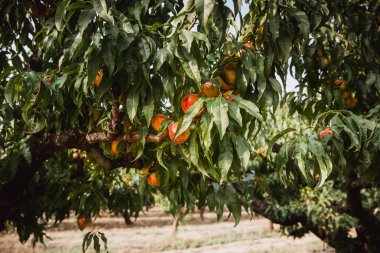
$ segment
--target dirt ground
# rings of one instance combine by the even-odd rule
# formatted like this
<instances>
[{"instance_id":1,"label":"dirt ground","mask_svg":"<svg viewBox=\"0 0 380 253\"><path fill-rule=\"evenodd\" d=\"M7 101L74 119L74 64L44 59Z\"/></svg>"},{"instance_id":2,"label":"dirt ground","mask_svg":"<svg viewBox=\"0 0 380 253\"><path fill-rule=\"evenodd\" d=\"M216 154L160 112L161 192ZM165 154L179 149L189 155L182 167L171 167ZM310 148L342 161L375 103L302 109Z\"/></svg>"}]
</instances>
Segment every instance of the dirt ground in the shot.
<instances>
[{"instance_id":1,"label":"dirt ground","mask_svg":"<svg viewBox=\"0 0 380 253\"><path fill-rule=\"evenodd\" d=\"M250 220L247 216L243 216L239 225L235 228L233 218L217 223L215 214L206 212L202 221L198 213L191 213L184 218L175 235L173 233L172 217L163 213L158 206L141 215L131 226L126 226L122 217L105 217L97 218L91 228L105 233L108 239L108 252L145 253L161 252L170 253L207 253L251 253L278 252L282 253L331 252L335 251L326 247L318 238L311 234L307 234L304 238L295 240L281 235L278 231L278 227L274 226L274 231L270 231L270 223L267 219L257 218ZM80 231L77 227L74 216L57 227L49 228L46 233L51 239L46 239L45 246L39 245L32 249L30 241L23 245L19 242L16 234L6 234L0 235L0 253L27 253L32 252L71 253L82 252L81 247L83 237L88 230ZM93 252L92 248L87 252Z\"/></svg>"}]
</instances>

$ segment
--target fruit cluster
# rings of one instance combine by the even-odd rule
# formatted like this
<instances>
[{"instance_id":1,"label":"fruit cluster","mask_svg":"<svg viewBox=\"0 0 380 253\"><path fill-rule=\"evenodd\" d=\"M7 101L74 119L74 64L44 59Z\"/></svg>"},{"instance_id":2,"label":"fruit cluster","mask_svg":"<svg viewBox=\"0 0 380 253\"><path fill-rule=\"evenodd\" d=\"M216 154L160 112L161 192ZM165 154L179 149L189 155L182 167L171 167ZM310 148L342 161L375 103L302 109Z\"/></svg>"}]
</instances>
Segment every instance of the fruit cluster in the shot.
<instances>
[{"instance_id":1,"label":"fruit cluster","mask_svg":"<svg viewBox=\"0 0 380 253\"><path fill-rule=\"evenodd\" d=\"M336 79L334 82L335 85L338 86L341 92L341 95L344 101L347 108L352 109L356 107L358 103L358 99L351 93L346 90L347 88L347 82L344 80L340 79Z\"/></svg>"},{"instance_id":2,"label":"fruit cluster","mask_svg":"<svg viewBox=\"0 0 380 253\"><path fill-rule=\"evenodd\" d=\"M220 96L229 101L235 102L234 98L230 95L240 96L240 94L234 92L236 81L236 73L239 60L245 50L254 50L253 42L248 42L244 43L242 49L233 56L235 57L229 57L222 63L222 70L217 77L203 83L198 94L192 93L185 95L181 100L181 106L183 113L188 112L191 107L198 101L200 97L211 98L216 98ZM170 121L166 115L160 113L153 116L151 120L151 127L161 135L167 136L168 134L171 141L177 144L185 143L189 138L191 133L190 128L187 129L177 137L176 135L179 125L179 121ZM108 152L115 158L117 158L122 154L121 150L126 150L124 139L123 137L118 137L112 141ZM156 187L160 185L159 175L155 172L149 173L150 166L147 166L142 169L142 174L147 177L147 181L149 185ZM103 73L103 69L100 68L93 82L93 84L98 88L101 84ZM96 124L100 115L99 111L94 111L92 129L102 128ZM205 106L202 106L192 121L197 121L202 116Z\"/></svg>"},{"instance_id":3,"label":"fruit cluster","mask_svg":"<svg viewBox=\"0 0 380 253\"><path fill-rule=\"evenodd\" d=\"M184 96L181 100L181 107L183 112L185 113L198 101L199 97L216 98L221 95L227 100L234 102L235 101L230 95L234 93L234 91L236 80L236 73L238 62L238 58L227 59L223 65L223 72L214 79L208 81L202 84L200 90L199 94L192 93ZM178 121L173 121L168 126L168 131L169 137L173 142L177 144L181 144L187 141L190 135L190 129L185 130L184 132L177 137L175 137L178 126ZM167 119L166 115L161 114L157 114L153 116L151 123L152 128L157 131L167 131L162 128L162 122ZM254 49L253 42L245 42L243 48L237 54L237 56L241 56L242 52L248 48L252 50ZM203 106L198 112L195 118L195 120L201 116L205 108ZM233 94L236 96L241 96L238 94Z\"/></svg>"}]
</instances>

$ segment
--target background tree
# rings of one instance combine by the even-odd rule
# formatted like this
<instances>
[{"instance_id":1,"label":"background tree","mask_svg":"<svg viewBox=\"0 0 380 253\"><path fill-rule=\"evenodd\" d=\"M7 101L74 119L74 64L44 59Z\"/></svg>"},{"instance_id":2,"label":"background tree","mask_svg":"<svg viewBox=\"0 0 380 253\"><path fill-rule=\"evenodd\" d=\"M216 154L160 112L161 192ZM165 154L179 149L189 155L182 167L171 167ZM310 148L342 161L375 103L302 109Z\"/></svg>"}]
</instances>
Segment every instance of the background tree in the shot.
<instances>
[{"instance_id":1,"label":"background tree","mask_svg":"<svg viewBox=\"0 0 380 253\"><path fill-rule=\"evenodd\" d=\"M35 241L43 241L45 223L52 219L58 224L74 211L82 228L102 210L137 217L141 209L152 204L152 193L158 191L168 198L173 215L182 207L193 209L207 205L221 217L226 205L238 224L242 207L250 213L257 212L282 225L287 233L300 237L309 230L340 251L379 251L379 190L380 161L379 100L380 86L379 63L379 4L377 0L291 1L282 0L252 1L246 16L241 13L242 1L233 1L232 10L222 1L110 1L104 0L82 1L56 0L12 1L2 0L0 4L1 45L0 56L1 65L0 164L0 229L5 230L7 223L16 227L22 243L33 233ZM300 82L296 92L285 92L288 71ZM96 250L105 235L89 233L84 240L94 240ZM279 106L288 105L289 111L275 116ZM266 146L267 151L257 155L252 147ZM356 228L357 238L350 238L346 231ZM273 127L278 122L284 126Z\"/></svg>"}]
</instances>

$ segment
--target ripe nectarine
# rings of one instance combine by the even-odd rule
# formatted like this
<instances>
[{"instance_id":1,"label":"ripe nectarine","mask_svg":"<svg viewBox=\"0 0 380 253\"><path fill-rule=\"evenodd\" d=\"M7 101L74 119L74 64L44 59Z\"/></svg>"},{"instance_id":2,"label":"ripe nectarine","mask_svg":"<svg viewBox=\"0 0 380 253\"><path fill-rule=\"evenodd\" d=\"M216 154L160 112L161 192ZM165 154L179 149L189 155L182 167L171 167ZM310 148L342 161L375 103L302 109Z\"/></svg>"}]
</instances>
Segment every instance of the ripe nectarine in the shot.
<instances>
[{"instance_id":1,"label":"ripe nectarine","mask_svg":"<svg viewBox=\"0 0 380 253\"><path fill-rule=\"evenodd\" d=\"M247 41L249 42L245 42L243 45L249 48L253 51L254 50L254 46L253 41Z\"/></svg>"},{"instance_id":2,"label":"ripe nectarine","mask_svg":"<svg viewBox=\"0 0 380 253\"><path fill-rule=\"evenodd\" d=\"M333 133L331 129L330 128L326 128L326 129L320 132L319 135L319 139L321 139L325 136L328 135L329 139L332 139L333 135Z\"/></svg>"},{"instance_id":3,"label":"ripe nectarine","mask_svg":"<svg viewBox=\"0 0 380 253\"><path fill-rule=\"evenodd\" d=\"M100 84L103 76L103 69L99 69L99 70L95 78L94 83L96 87L99 87Z\"/></svg>"},{"instance_id":4,"label":"ripe nectarine","mask_svg":"<svg viewBox=\"0 0 380 253\"><path fill-rule=\"evenodd\" d=\"M359 101L358 100L356 97L350 97L345 101L347 108L352 109L356 107Z\"/></svg>"},{"instance_id":5,"label":"ripe nectarine","mask_svg":"<svg viewBox=\"0 0 380 253\"><path fill-rule=\"evenodd\" d=\"M230 90L234 89L234 85L232 84L227 84L221 76L218 76L217 78L220 85L223 90Z\"/></svg>"},{"instance_id":6,"label":"ripe nectarine","mask_svg":"<svg viewBox=\"0 0 380 253\"><path fill-rule=\"evenodd\" d=\"M211 98L215 98L219 96L220 92L218 88L214 83L210 82L205 82L207 83L203 83L200 90L200 95L203 96Z\"/></svg>"},{"instance_id":7,"label":"ripe nectarine","mask_svg":"<svg viewBox=\"0 0 380 253\"><path fill-rule=\"evenodd\" d=\"M340 79L336 79L334 82L335 85L338 86L342 83L342 80Z\"/></svg>"},{"instance_id":8,"label":"ripe nectarine","mask_svg":"<svg viewBox=\"0 0 380 253\"><path fill-rule=\"evenodd\" d=\"M141 170L141 174L143 175L147 175L149 171L150 167L151 166L148 165L144 166Z\"/></svg>"},{"instance_id":9,"label":"ripe nectarine","mask_svg":"<svg viewBox=\"0 0 380 253\"><path fill-rule=\"evenodd\" d=\"M147 180L148 184L154 187L156 187L160 185L160 181L159 178L158 178L156 173L151 173L147 178Z\"/></svg>"},{"instance_id":10,"label":"ripe nectarine","mask_svg":"<svg viewBox=\"0 0 380 253\"><path fill-rule=\"evenodd\" d=\"M162 114L157 114L153 116L151 121L151 125L154 130L159 131L161 130L161 125L163 121L167 118L166 115Z\"/></svg>"},{"instance_id":11,"label":"ripe nectarine","mask_svg":"<svg viewBox=\"0 0 380 253\"><path fill-rule=\"evenodd\" d=\"M92 225L92 220L90 219L88 219L84 216L80 216L78 219L77 223L79 228L81 229L79 230L83 230L83 229Z\"/></svg>"},{"instance_id":12,"label":"ripe nectarine","mask_svg":"<svg viewBox=\"0 0 380 253\"><path fill-rule=\"evenodd\" d=\"M236 73L237 65L237 61L231 61L227 63L223 66L225 80L228 84L233 85L235 85L236 79Z\"/></svg>"},{"instance_id":13,"label":"ripe nectarine","mask_svg":"<svg viewBox=\"0 0 380 253\"><path fill-rule=\"evenodd\" d=\"M176 138L174 138L178 127L179 122L174 122L170 123L168 128L169 132L169 136L172 141L178 144L179 144L183 143L187 141L190 135L190 129L187 129L181 134Z\"/></svg>"},{"instance_id":14,"label":"ripe nectarine","mask_svg":"<svg viewBox=\"0 0 380 253\"><path fill-rule=\"evenodd\" d=\"M343 99L348 99L350 97L350 93L346 91L344 91L344 93L343 91L341 95Z\"/></svg>"},{"instance_id":15,"label":"ripe nectarine","mask_svg":"<svg viewBox=\"0 0 380 253\"><path fill-rule=\"evenodd\" d=\"M122 139L124 138L120 137L112 141L111 145L111 149L110 152L113 156L117 156L119 152L118 153L117 147L120 141L124 140Z\"/></svg>"},{"instance_id":16,"label":"ripe nectarine","mask_svg":"<svg viewBox=\"0 0 380 253\"><path fill-rule=\"evenodd\" d=\"M185 96L184 96L181 101L181 107L184 113L186 113L191 106L199 99L199 96L196 94L189 94Z\"/></svg>"},{"instance_id":17,"label":"ripe nectarine","mask_svg":"<svg viewBox=\"0 0 380 253\"><path fill-rule=\"evenodd\" d=\"M347 82L346 81L342 81L342 82L339 87L340 87L340 90L343 91L345 90L347 86Z\"/></svg>"}]
</instances>

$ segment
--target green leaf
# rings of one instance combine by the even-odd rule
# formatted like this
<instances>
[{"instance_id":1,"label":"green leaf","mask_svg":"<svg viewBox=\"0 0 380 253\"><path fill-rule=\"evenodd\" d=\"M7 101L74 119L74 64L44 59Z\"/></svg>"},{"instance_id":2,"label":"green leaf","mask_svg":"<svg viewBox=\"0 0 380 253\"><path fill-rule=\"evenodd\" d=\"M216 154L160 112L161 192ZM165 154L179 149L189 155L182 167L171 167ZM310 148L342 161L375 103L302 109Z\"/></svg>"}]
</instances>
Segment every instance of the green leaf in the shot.
<instances>
[{"instance_id":1,"label":"green leaf","mask_svg":"<svg viewBox=\"0 0 380 253\"><path fill-rule=\"evenodd\" d=\"M305 12L301 11L298 10L294 8L295 9L288 9L290 10L290 14L297 20L298 24L299 25L297 25L300 30L301 34L302 34L304 39L307 40L309 35L310 29L310 25L309 20Z\"/></svg>"},{"instance_id":2,"label":"green leaf","mask_svg":"<svg viewBox=\"0 0 380 253\"><path fill-rule=\"evenodd\" d=\"M273 137L271 141L269 142L266 156L269 157L271 152L272 152L273 145L278 141L276 140L278 140L286 134L293 131L296 131L296 129L292 128L288 128L284 130L279 133Z\"/></svg>"},{"instance_id":3,"label":"green leaf","mask_svg":"<svg viewBox=\"0 0 380 253\"><path fill-rule=\"evenodd\" d=\"M180 46L176 51L176 54L180 61L183 68L187 75L197 83L200 84L201 82L201 77L197 62L195 58L188 52L186 51L184 47Z\"/></svg>"},{"instance_id":4,"label":"green leaf","mask_svg":"<svg viewBox=\"0 0 380 253\"><path fill-rule=\"evenodd\" d=\"M205 42L206 47L209 52L211 46L209 41L205 34L199 32L189 31L185 29L181 29L180 33L180 37L183 43L185 43L187 51L190 52L191 52L191 48L193 40L196 39L196 40Z\"/></svg>"},{"instance_id":5,"label":"green leaf","mask_svg":"<svg viewBox=\"0 0 380 253\"><path fill-rule=\"evenodd\" d=\"M279 45L282 53L283 62L287 62L289 58L292 47L292 41L289 35L288 35L284 33L284 34L279 37L278 42Z\"/></svg>"},{"instance_id":6,"label":"green leaf","mask_svg":"<svg viewBox=\"0 0 380 253\"><path fill-rule=\"evenodd\" d=\"M147 125L147 127L149 127L154 111L154 98L152 94L150 94L147 96L146 103L143 104L143 113L145 117Z\"/></svg>"},{"instance_id":7,"label":"green leaf","mask_svg":"<svg viewBox=\"0 0 380 253\"><path fill-rule=\"evenodd\" d=\"M13 150L8 161L6 168L2 168L2 170L0 170L0 175L1 183L6 182L8 182L14 178L17 172L17 169L19 165L21 160L19 155L17 151L15 150Z\"/></svg>"},{"instance_id":8,"label":"green leaf","mask_svg":"<svg viewBox=\"0 0 380 253\"><path fill-rule=\"evenodd\" d=\"M107 8L106 0L92 0L92 2L96 11L101 18L110 23L111 23L113 26L115 22L113 17Z\"/></svg>"},{"instance_id":9,"label":"green leaf","mask_svg":"<svg viewBox=\"0 0 380 253\"><path fill-rule=\"evenodd\" d=\"M93 238L94 244L93 243L94 249L97 253L101 252L100 251L100 248L99 237L95 234Z\"/></svg>"},{"instance_id":10,"label":"green leaf","mask_svg":"<svg viewBox=\"0 0 380 253\"><path fill-rule=\"evenodd\" d=\"M17 99L18 94L21 89L22 85L22 80L21 76L13 76L8 82L5 88L5 91L4 96L6 101L9 105L12 109L14 101Z\"/></svg>"},{"instance_id":11,"label":"green leaf","mask_svg":"<svg viewBox=\"0 0 380 253\"><path fill-rule=\"evenodd\" d=\"M168 169L163 160L163 153L166 146L167 145L164 145L159 148L157 150L156 154L157 160L161 166L168 170Z\"/></svg>"},{"instance_id":12,"label":"green leaf","mask_svg":"<svg viewBox=\"0 0 380 253\"><path fill-rule=\"evenodd\" d=\"M185 29L181 29L180 31L179 38L181 39L182 43L188 52L191 52L191 47L193 42L194 36L193 38L192 32Z\"/></svg>"},{"instance_id":13,"label":"green leaf","mask_svg":"<svg viewBox=\"0 0 380 253\"><path fill-rule=\"evenodd\" d=\"M318 161L320 172L320 176L317 186L316 184L316 188L322 186L330 174L332 170L332 164L330 160L328 159L323 158L319 156L316 156L317 161Z\"/></svg>"},{"instance_id":14,"label":"green leaf","mask_svg":"<svg viewBox=\"0 0 380 253\"><path fill-rule=\"evenodd\" d=\"M207 22L214 7L215 3L215 1L213 0L195 0L195 6L199 17L201 22L201 26L206 30Z\"/></svg>"},{"instance_id":15,"label":"green leaf","mask_svg":"<svg viewBox=\"0 0 380 253\"><path fill-rule=\"evenodd\" d=\"M105 250L108 252L107 241L107 239L104 233L100 232L98 232L100 235L101 240L103 241Z\"/></svg>"},{"instance_id":16,"label":"green leaf","mask_svg":"<svg viewBox=\"0 0 380 253\"><path fill-rule=\"evenodd\" d=\"M246 70L248 70L249 75L251 83L255 83L257 78L256 72L255 71L254 64L252 60L253 60L250 56L250 54L248 54L244 51L243 51L241 59L244 65Z\"/></svg>"},{"instance_id":17,"label":"green leaf","mask_svg":"<svg viewBox=\"0 0 380 253\"><path fill-rule=\"evenodd\" d=\"M190 161L196 166L198 165L199 159L198 143L197 140L197 133L195 132L193 132L190 137L189 145Z\"/></svg>"},{"instance_id":18,"label":"green leaf","mask_svg":"<svg viewBox=\"0 0 380 253\"><path fill-rule=\"evenodd\" d=\"M141 62L143 63L147 61L149 58L152 52L152 49L153 47L150 40L149 39L145 37L141 37L140 41L139 39L138 42L138 47L141 58Z\"/></svg>"},{"instance_id":19,"label":"green leaf","mask_svg":"<svg viewBox=\"0 0 380 253\"><path fill-rule=\"evenodd\" d=\"M149 6L150 1L148 0L142 0L134 2L134 5L131 6L131 10L130 11L133 15L135 19L139 22L140 26L142 25L141 22L141 18L144 17Z\"/></svg>"},{"instance_id":20,"label":"green leaf","mask_svg":"<svg viewBox=\"0 0 380 253\"><path fill-rule=\"evenodd\" d=\"M328 157L322 144L320 141L317 141L313 139L309 139L309 143L308 143L307 147L315 156Z\"/></svg>"},{"instance_id":21,"label":"green leaf","mask_svg":"<svg viewBox=\"0 0 380 253\"><path fill-rule=\"evenodd\" d=\"M236 103L228 100L227 102L228 104L228 113L239 125L241 127L243 126L241 112L240 114L240 109Z\"/></svg>"},{"instance_id":22,"label":"green leaf","mask_svg":"<svg viewBox=\"0 0 380 253\"><path fill-rule=\"evenodd\" d=\"M128 93L126 104L126 108L129 119L133 122L134 119L136 115L139 102L139 92L135 89L133 88L129 90L129 95Z\"/></svg>"},{"instance_id":23,"label":"green leaf","mask_svg":"<svg viewBox=\"0 0 380 253\"><path fill-rule=\"evenodd\" d=\"M234 5L234 9L235 17L241 9L242 5L242 0L233 0Z\"/></svg>"},{"instance_id":24,"label":"green leaf","mask_svg":"<svg viewBox=\"0 0 380 253\"><path fill-rule=\"evenodd\" d=\"M61 31L63 27L65 12L66 12L66 8L69 2L68 0L63 0L65 1L60 2L56 10L55 15L55 25L58 31Z\"/></svg>"},{"instance_id":25,"label":"green leaf","mask_svg":"<svg viewBox=\"0 0 380 253\"><path fill-rule=\"evenodd\" d=\"M243 109L248 113L253 116L260 121L263 122L264 120L257 106L252 102L236 96L231 94L230 96L235 99L235 100L238 104L239 107Z\"/></svg>"},{"instance_id":26,"label":"green leaf","mask_svg":"<svg viewBox=\"0 0 380 253\"><path fill-rule=\"evenodd\" d=\"M272 37L272 40L275 41L279 36L279 21L278 17L271 16L268 20L269 28L270 33Z\"/></svg>"},{"instance_id":27,"label":"green leaf","mask_svg":"<svg viewBox=\"0 0 380 253\"><path fill-rule=\"evenodd\" d=\"M294 141L290 142L291 143L286 142L283 144L277 156L276 157L276 169L279 174L280 179L283 184L286 184L286 182L284 179L284 174L286 174L286 171L284 170L283 169L286 164L287 164L288 160L288 155L290 150L294 145Z\"/></svg>"},{"instance_id":28,"label":"green leaf","mask_svg":"<svg viewBox=\"0 0 380 253\"><path fill-rule=\"evenodd\" d=\"M199 151L197 137L198 133L194 131L191 135L190 137L189 146L190 159L191 161L197 169L200 172L204 175L208 177L208 173L207 172L204 168L201 162L199 162Z\"/></svg>"},{"instance_id":29,"label":"green leaf","mask_svg":"<svg viewBox=\"0 0 380 253\"><path fill-rule=\"evenodd\" d=\"M154 58L154 70L157 71L161 68L164 63L168 61L172 61L173 57L173 56L170 51L166 48L161 48L157 53Z\"/></svg>"},{"instance_id":30,"label":"green leaf","mask_svg":"<svg viewBox=\"0 0 380 253\"><path fill-rule=\"evenodd\" d=\"M218 161L218 167L220 168L221 172L221 182L226 181L227 181L227 176L232 164L233 157L233 153L232 144L229 137L225 135L220 144L220 149Z\"/></svg>"},{"instance_id":31,"label":"green leaf","mask_svg":"<svg viewBox=\"0 0 380 253\"><path fill-rule=\"evenodd\" d=\"M263 57L257 57L256 68L257 76L258 74L257 83L258 99L262 98L261 97L264 93L266 86L266 79L265 74L264 61Z\"/></svg>"},{"instance_id":32,"label":"green leaf","mask_svg":"<svg viewBox=\"0 0 380 253\"><path fill-rule=\"evenodd\" d=\"M176 133L175 138L176 138L189 128L191 124L194 117L196 116L203 106L204 99L201 96L188 110L184 115L182 119L179 122L178 128Z\"/></svg>"},{"instance_id":33,"label":"green leaf","mask_svg":"<svg viewBox=\"0 0 380 253\"><path fill-rule=\"evenodd\" d=\"M246 170L249 162L250 160L250 156L251 146L248 141L241 137L242 136L233 135L232 138L235 148L236 151L241 162L242 167Z\"/></svg>"},{"instance_id":34,"label":"green leaf","mask_svg":"<svg viewBox=\"0 0 380 253\"><path fill-rule=\"evenodd\" d=\"M228 109L228 105L226 101L220 97L217 98L213 100L209 100L207 103L207 108L209 111L213 116L213 120L218 129L220 136L220 140L222 140L225 134L227 128L229 124L228 113L227 114Z\"/></svg>"},{"instance_id":35,"label":"green leaf","mask_svg":"<svg viewBox=\"0 0 380 253\"><path fill-rule=\"evenodd\" d=\"M113 52L112 49L114 46L115 45L111 42L113 41L104 40L104 42L102 46L102 53L103 59L108 71L109 77L111 77L114 71L115 63L115 57Z\"/></svg>"},{"instance_id":36,"label":"green leaf","mask_svg":"<svg viewBox=\"0 0 380 253\"><path fill-rule=\"evenodd\" d=\"M9 67L7 68L0 73L0 81L7 78L16 68L12 67Z\"/></svg>"},{"instance_id":37,"label":"green leaf","mask_svg":"<svg viewBox=\"0 0 380 253\"><path fill-rule=\"evenodd\" d=\"M211 114L206 112L202 117L201 122L201 126L202 132L201 137L202 135L203 144L207 151L210 148L211 144L211 132L213 125L213 117L210 115Z\"/></svg>"},{"instance_id":38,"label":"green leaf","mask_svg":"<svg viewBox=\"0 0 380 253\"><path fill-rule=\"evenodd\" d=\"M90 48L89 51L87 58L87 63L88 81L88 85L92 85L95 78L101 65L101 61L99 61L99 56L98 52L96 48ZM102 86L101 84L100 88Z\"/></svg>"},{"instance_id":39,"label":"green leaf","mask_svg":"<svg viewBox=\"0 0 380 253\"><path fill-rule=\"evenodd\" d=\"M307 182L308 177L307 174L305 166L305 159L307 152L307 144L301 140L302 141L299 141L295 144L294 149L293 155L297 165L305 182Z\"/></svg>"},{"instance_id":40,"label":"green leaf","mask_svg":"<svg viewBox=\"0 0 380 253\"><path fill-rule=\"evenodd\" d=\"M27 162L29 166L31 165L32 157L29 147L29 145L28 144L24 142L25 143L21 143L20 148L20 152L23 156Z\"/></svg>"},{"instance_id":41,"label":"green leaf","mask_svg":"<svg viewBox=\"0 0 380 253\"><path fill-rule=\"evenodd\" d=\"M235 227L237 226L240 221L241 215L241 205L242 205L238 195L235 189L232 184L228 183L226 187L224 193L225 191L226 204L229 210L233 215L235 220Z\"/></svg>"},{"instance_id":42,"label":"green leaf","mask_svg":"<svg viewBox=\"0 0 380 253\"><path fill-rule=\"evenodd\" d=\"M91 243L92 237L93 237L93 233L90 231L89 233L88 231L84 237L82 245L82 252L85 252L88 248Z\"/></svg>"},{"instance_id":43,"label":"green leaf","mask_svg":"<svg viewBox=\"0 0 380 253\"><path fill-rule=\"evenodd\" d=\"M139 129L138 134L139 132L140 137L139 142L139 148L135 158L134 161L140 158L144 151L145 144L146 140L146 136L147 136L149 132L148 128L142 127L144 128Z\"/></svg>"},{"instance_id":44,"label":"green leaf","mask_svg":"<svg viewBox=\"0 0 380 253\"><path fill-rule=\"evenodd\" d=\"M280 96L282 93L282 89L280 83L277 81L278 80L272 77L269 77L269 81L271 84L271 85L275 92L277 92Z\"/></svg>"}]
</instances>

